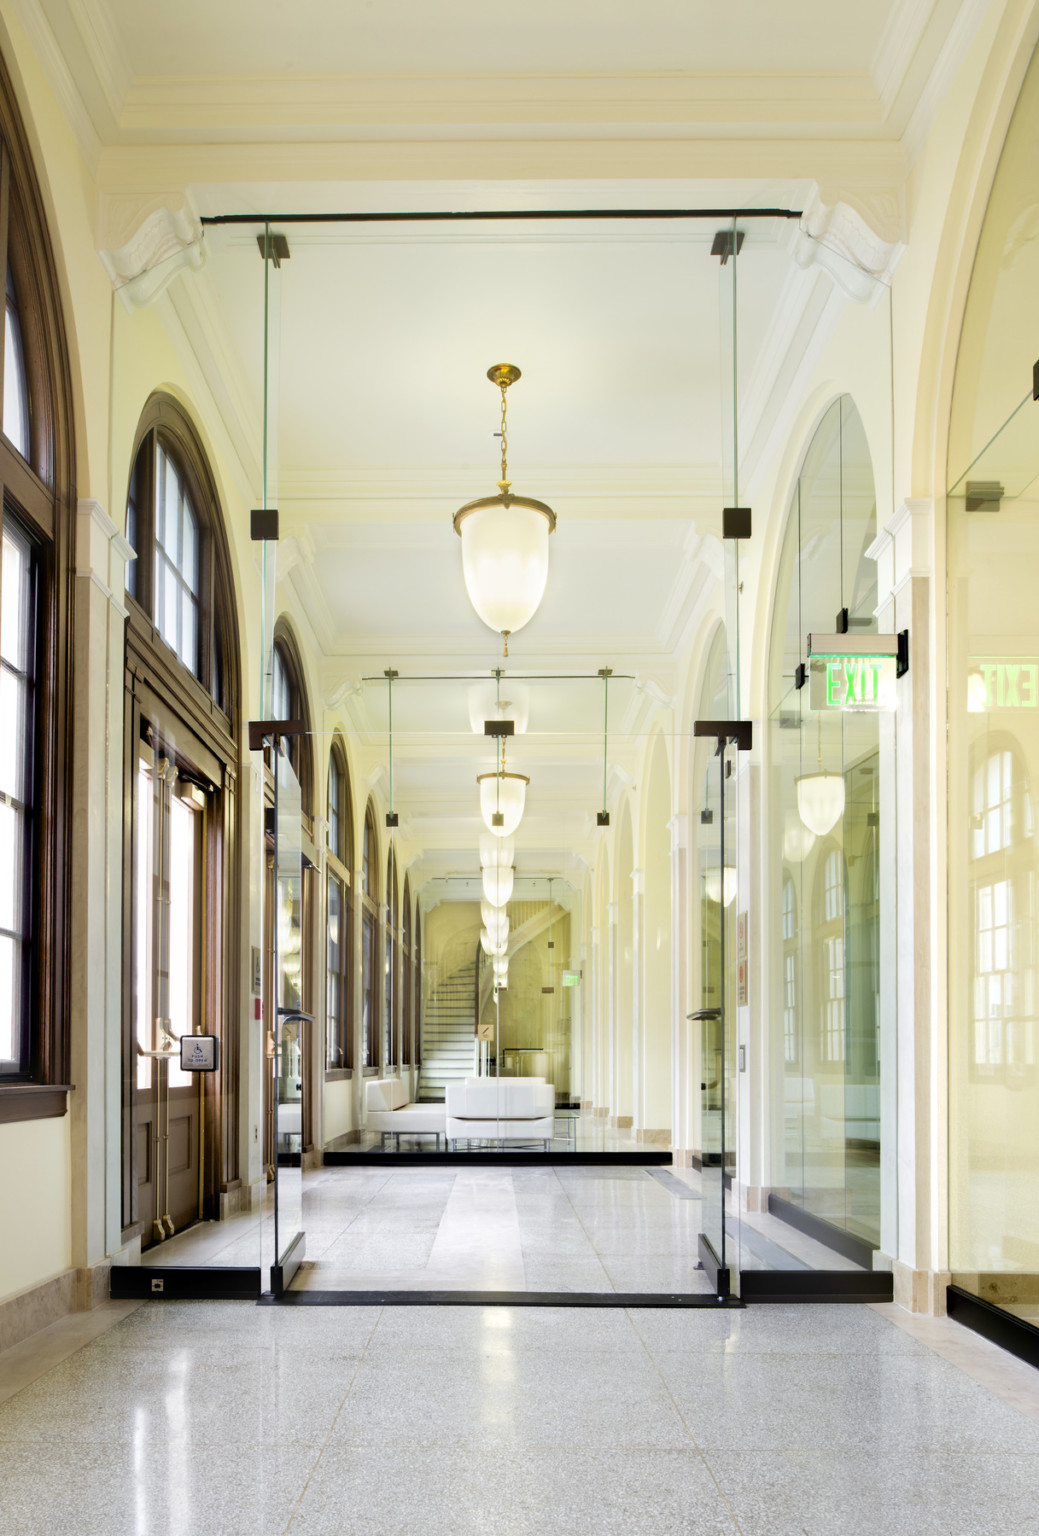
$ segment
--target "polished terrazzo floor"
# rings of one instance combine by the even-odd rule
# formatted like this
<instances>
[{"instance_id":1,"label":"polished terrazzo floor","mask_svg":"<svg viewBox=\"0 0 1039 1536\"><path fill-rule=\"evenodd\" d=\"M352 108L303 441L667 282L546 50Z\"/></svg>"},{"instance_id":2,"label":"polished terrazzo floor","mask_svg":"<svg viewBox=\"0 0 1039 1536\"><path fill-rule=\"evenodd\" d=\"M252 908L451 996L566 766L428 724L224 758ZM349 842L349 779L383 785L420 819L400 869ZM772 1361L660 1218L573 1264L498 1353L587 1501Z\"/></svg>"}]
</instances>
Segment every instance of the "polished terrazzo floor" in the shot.
<instances>
[{"instance_id":1,"label":"polished terrazzo floor","mask_svg":"<svg viewBox=\"0 0 1039 1536\"><path fill-rule=\"evenodd\" d=\"M697 1269L697 1236L703 1225L698 1172L610 1165L589 1166L469 1167L323 1167L302 1175L302 1219L306 1234L306 1258L294 1286L327 1290L443 1290L654 1293L709 1291L704 1274ZM734 1268L855 1268L853 1263L768 1215L730 1214L728 1259ZM273 1248L269 1210L232 1221L200 1224L149 1251L145 1261L161 1264L263 1264L261 1247Z\"/></svg>"},{"instance_id":2,"label":"polished terrazzo floor","mask_svg":"<svg viewBox=\"0 0 1039 1536\"><path fill-rule=\"evenodd\" d=\"M911 1318L891 1306L761 1307L744 1311L449 1307L262 1307L240 1302L155 1303L68 1319L0 1360L0 1515L4 1536L261 1536L532 1536L555 1530L606 1536L1035 1536L1039 1506L1039 1375L951 1322Z\"/></svg>"}]
</instances>

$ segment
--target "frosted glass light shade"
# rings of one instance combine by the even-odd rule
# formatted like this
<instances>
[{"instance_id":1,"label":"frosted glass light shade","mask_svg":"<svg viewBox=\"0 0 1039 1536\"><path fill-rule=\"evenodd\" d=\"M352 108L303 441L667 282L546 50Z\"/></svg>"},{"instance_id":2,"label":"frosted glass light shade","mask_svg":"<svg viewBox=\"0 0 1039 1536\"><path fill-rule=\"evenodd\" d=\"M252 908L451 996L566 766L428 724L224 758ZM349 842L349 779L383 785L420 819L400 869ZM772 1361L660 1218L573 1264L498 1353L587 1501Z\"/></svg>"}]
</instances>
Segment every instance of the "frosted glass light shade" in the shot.
<instances>
[{"instance_id":1,"label":"frosted glass light shade","mask_svg":"<svg viewBox=\"0 0 1039 1536\"><path fill-rule=\"evenodd\" d=\"M824 772L803 776L796 780L798 813L805 826L817 836L824 836L829 833L843 814L845 805L845 785L843 775Z\"/></svg>"},{"instance_id":2,"label":"frosted glass light shade","mask_svg":"<svg viewBox=\"0 0 1039 1536\"><path fill-rule=\"evenodd\" d=\"M738 883L735 869L727 866L723 871L716 869L710 869L706 872L705 881L707 895L713 902L723 902L725 907L730 906L737 893Z\"/></svg>"},{"instance_id":3,"label":"frosted glass light shade","mask_svg":"<svg viewBox=\"0 0 1039 1536\"><path fill-rule=\"evenodd\" d=\"M530 622L542 599L547 581L549 558L549 537L555 526L555 515L545 504L526 498L505 494L468 503L454 515L454 526L462 541L463 574L468 595L479 618L491 629L508 637Z\"/></svg>"},{"instance_id":4,"label":"frosted glass light shade","mask_svg":"<svg viewBox=\"0 0 1039 1536\"><path fill-rule=\"evenodd\" d=\"M488 956L504 955L507 951L507 938L499 943L486 929L481 930L480 939L481 947Z\"/></svg>"},{"instance_id":5,"label":"frosted glass light shade","mask_svg":"<svg viewBox=\"0 0 1039 1536\"><path fill-rule=\"evenodd\" d=\"M484 867L481 874L485 901L493 908L504 908L512 896L514 881L514 868Z\"/></svg>"},{"instance_id":6,"label":"frosted glass light shade","mask_svg":"<svg viewBox=\"0 0 1039 1536\"><path fill-rule=\"evenodd\" d=\"M788 813L786 818L783 839L783 855L788 863L801 863L814 845L817 836L794 814Z\"/></svg>"},{"instance_id":7,"label":"frosted glass light shade","mask_svg":"<svg viewBox=\"0 0 1039 1536\"><path fill-rule=\"evenodd\" d=\"M530 780L526 776L508 772L481 774L477 780L480 787L481 811L486 827L497 837L510 837L519 825L524 810L526 787ZM499 826L494 824L493 817L500 813L503 823Z\"/></svg>"},{"instance_id":8,"label":"frosted glass light shade","mask_svg":"<svg viewBox=\"0 0 1039 1536\"><path fill-rule=\"evenodd\" d=\"M482 869L498 868L503 869L513 866L514 861L514 845L511 840L500 838L489 833L482 833L479 840L480 865Z\"/></svg>"},{"instance_id":9,"label":"frosted glass light shade","mask_svg":"<svg viewBox=\"0 0 1039 1536\"><path fill-rule=\"evenodd\" d=\"M509 929L509 917L504 910L494 908L484 900L481 904L481 915L485 930L500 943L508 937Z\"/></svg>"}]
</instances>

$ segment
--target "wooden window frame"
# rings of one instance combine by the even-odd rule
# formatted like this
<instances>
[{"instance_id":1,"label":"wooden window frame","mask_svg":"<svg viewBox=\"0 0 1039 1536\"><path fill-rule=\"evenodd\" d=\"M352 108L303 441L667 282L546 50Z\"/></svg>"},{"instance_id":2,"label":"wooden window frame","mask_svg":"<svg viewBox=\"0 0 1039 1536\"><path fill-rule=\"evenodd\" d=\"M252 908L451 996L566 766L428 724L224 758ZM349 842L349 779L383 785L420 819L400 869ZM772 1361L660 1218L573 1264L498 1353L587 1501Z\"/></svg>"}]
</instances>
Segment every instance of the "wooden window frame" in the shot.
<instances>
[{"instance_id":1,"label":"wooden window frame","mask_svg":"<svg viewBox=\"0 0 1039 1536\"><path fill-rule=\"evenodd\" d=\"M333 881L339 885L341 893L341 928L338 978L341 1016L338 1022L338 1031L341 1047L335 1054L343 1060L332 1066L326 1009L325 1081L347 1080L352 1077L354 1064L353 953L354 925L354 892L352 888L352 816L349 780L344 752L339 741L334 739L329 758L329 799L334 776L337 786L339 836L334 845L330 837L326 855L326 973L328 961L327 948L328 892Z\"/></svg>"},{"instance_id":2,"label":"wooden window frame","mask_svg":"<svg viewBox=\"0 0 1039 1536\"><path fill-rule=\"evenodd\" d=\"M21 329L29 410L29 456L26 460L0 431L0 520L8 507L38 544L36 730L34 744L33 879L29 910L33 950L30 970L31 1026L28 1057L20 1073L0 1079L0 1123L62 1116L67 1110L69 1063L71 884L70 880L73 628L72 586L77 498L71 372L56 263L32 155L8 70L0 57L0 269L11 267ZM0 396L2 400L4 340L0 335Z\"/></svg>"}]
</instances>

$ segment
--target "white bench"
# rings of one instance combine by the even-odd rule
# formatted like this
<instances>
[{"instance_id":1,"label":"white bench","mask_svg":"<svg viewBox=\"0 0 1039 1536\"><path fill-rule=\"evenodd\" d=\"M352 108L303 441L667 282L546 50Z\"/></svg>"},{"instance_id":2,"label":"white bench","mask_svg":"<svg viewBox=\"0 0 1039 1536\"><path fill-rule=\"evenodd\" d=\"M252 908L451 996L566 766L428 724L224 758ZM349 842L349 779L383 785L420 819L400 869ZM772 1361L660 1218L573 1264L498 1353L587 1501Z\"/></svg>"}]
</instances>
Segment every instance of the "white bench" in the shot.
<instances>
[{"instance_id":1,"label":"white bench","mask_svg":"<svg viewBox=\"0 0 1039 1536\"><path fill-rule=\"evenodd\" d=\"M369 1080L365 1085L366 1129L381 1132L383 1148L387 1135L414 1134L435 1134L439 1150L440 1137L445 1134L445 1106L438 1104L409 1103L407 1089L400 1078Z\"/></svg>"},{"instance_id":2,"label":"white bench","mask_svg":"<svg viewBox=\"0 0 1039 1536\"><path fill-rule=\"evenodd\" d=\"M453 1147L459 1139L542 1140L547 1151L554 1132L555 1106L555 1087L541 1079L504 1078L500 1079L478 1078L459 1084L449 1084L446 1091L446 1136Z\"/></svg>"}]
</instances>

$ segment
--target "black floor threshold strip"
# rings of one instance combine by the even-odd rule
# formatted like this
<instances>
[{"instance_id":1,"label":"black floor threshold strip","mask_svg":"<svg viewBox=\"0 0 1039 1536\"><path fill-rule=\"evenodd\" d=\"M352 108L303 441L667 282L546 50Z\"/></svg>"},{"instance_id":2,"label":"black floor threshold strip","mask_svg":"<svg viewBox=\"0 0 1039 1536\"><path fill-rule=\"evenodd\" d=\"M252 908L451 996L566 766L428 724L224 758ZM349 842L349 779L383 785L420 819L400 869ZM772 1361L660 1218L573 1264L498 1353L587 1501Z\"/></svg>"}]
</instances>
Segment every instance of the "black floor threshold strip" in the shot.
<instances>
[{"instance_id":1,"label":"black floor threshold strip","mask_svg":"<svg viewBox=\"0 0 1039 1536\"><path fill-rule=\"evenodd\" d=\"M460 1290L404 1291L327 1291L312 1289L286 1292L279 1297L267 1292L259 1297L258 1304L268 1306L497 1306L520 1307L708 1309L742 1308L742 1301L731 1298L721 1301L713 1295L676 1293L547 1292L467 1291Z\"/></svg>"},{"instance_id":2,"label":"black floor threshold strip","mask_svg":"<svg viewBox=\"0 0 1039 1536\"><path fill-rule=\"evenodd\" d=\"M671 1151L647 1149L643 1152L581 1152L569 1151L531 1152L526 1153L490 1150L474 1152L351 1152L326 1149L323 1154L323 1166L427 1167L431 1166L459 1168L466 1166L626 1166L647 1167L672 1166Z\"/></svg>"},{"instance_id":3,"label":"black floor threshold strip","mask_svg":"<svg viewBox=\"0 0 1039 1536\"><path fill-rule=\"evenodd\" d=\"M958 1323L976 1332L1034 1367L1039 1369L1039 1329L1025 1320L1017 1317L955 1285L948 1285L947 1290L947 1314Z\"/></svg>"},{"instance_id":4,"label":"black floor threshold strip","mask_svg":"<svg viewBox=\"0 0 1039 1536\"><path fill-rule=\"evenodd\" d=\"M742 1299L748 1304L771 1303L867 1303L893 1300L893 1274L889 1271L818 1270L802 1269L777 1271L764 1269L752 1269L740 1271L740 1290Z\"/></svg>"},{"instance_id":5,"label":"black floor threshold strip","mask_svg":"<svg viewBox=\"0 0 1039 1536\"><path fill-rule=\"evenodd\" d=\"M872 1270L874 1245L806 1211L801 1207L770 1192L768 1199L768 1212L867 1270Z\"/></svg>"},{"instance_id":6,"label":"black floor threshold strip","mask_svg":"<svg viewBox=\"0 0 1039 1536\"><path fill-rule=\"evenodd\" d=\"M235 1266L113 1265L110 1274L110 1297L114 1300L162 1299L167 1300L210 1300L231 1299L256 1300L261 1294L261 1267Z\"/></svg>"}]
</instances>

